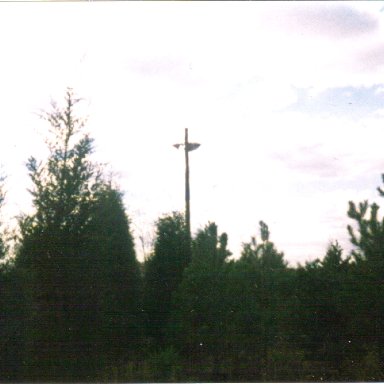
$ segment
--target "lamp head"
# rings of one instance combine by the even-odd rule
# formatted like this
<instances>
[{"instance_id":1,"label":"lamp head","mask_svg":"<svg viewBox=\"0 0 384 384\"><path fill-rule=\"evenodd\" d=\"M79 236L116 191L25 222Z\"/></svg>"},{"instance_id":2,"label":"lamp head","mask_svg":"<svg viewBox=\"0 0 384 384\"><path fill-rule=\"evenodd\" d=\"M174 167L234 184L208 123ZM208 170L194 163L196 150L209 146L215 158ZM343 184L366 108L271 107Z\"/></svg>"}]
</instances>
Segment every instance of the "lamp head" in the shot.
<instances>
[{"instance_id":1,"label":"lamp head","mask_svg":"<svg viewBox=\"0 0 384 384\"><path fill-rule=\"evenodd\" d=\"M198 143L188 143L187 148L188 151L192 151L197 149L198 147L199 149L200 144Z\"/></svg>"}]
</instances>

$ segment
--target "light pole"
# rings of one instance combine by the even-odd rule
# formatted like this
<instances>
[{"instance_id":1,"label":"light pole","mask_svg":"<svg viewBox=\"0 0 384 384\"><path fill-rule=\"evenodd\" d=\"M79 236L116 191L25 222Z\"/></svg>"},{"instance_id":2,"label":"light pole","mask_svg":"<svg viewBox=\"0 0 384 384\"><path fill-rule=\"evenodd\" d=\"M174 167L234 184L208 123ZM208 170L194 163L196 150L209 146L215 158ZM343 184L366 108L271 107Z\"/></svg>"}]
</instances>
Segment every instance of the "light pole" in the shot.
<instances>
[{"instance_id":1,"label":"light pole","mask_svg":"<svg viewBox=\"0 0 384 384\"><path fill-rule=\"evenodd\" d=\"M195 150L201 145L197 143L190 143L188 140L188 128L185 128L185 138L184 143L180 144L173 144L178 150L180 146L184 146L185 156L185 217L187 229L188 236L190 241L191 236L190 213L190 197L189 174L189 152Z\"/></svg>"}]
</instances>

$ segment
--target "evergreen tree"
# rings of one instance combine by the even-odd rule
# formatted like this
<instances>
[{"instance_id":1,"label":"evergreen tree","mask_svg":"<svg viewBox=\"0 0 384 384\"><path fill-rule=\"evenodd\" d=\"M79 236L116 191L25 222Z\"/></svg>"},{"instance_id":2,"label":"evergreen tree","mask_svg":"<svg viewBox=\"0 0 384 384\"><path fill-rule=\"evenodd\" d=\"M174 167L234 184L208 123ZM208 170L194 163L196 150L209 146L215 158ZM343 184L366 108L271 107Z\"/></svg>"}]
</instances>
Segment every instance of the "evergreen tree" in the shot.
<instances>
[{"instance_id":1,"label":"evergreen tree","mask_svg":"<svg viewBox=\"0 0 384 384\"><path fill-rule=\"evenodd\" d=\"M185 220L183 215L174 211L172 214L160 218L157 223L156 239L153 253L145 263L145 284L144 307L147 318L147 334L160 344L164 343L165 331L171 309L172 300L172 296L181 281L184 270L190 261L190 257L188 235Z\"/></svg>"},{"instance_id":2,"label":"evergreen tree","mask_svg":"<svg viewBox=\"0 0 384 384\"><path fill-rule=\"evenodd\" d=\"M357 332L356 339L360 345L366 345L365 353L377 353L380 362L379 371L384 373L384 288L382 283L384 274L384 218L378 218L379 206L375 203L369 205L368 201L364 201L357 205L353 202L349 202L349 207L348 216L352 219L356 221L358 233L349 224L348 229L352 243L356 248L353 253L353 257L356 264L356 272L359 275L356 287L358 294L359 312L362 319L363 327L360 327L367 336L363 340L363 336L359 336L358 328L355 328ZM380 196L384 196L384 190L379 187L378 189Z\"/></svg>"},{"instance_id":3,"label":"evergreen tree","mask_svg":"<svg viewBox=\"0 0 384 384\"><path fill-rule=\"evenodd\" d=\"M27 166L33 185L32 194L35 213L22 218L20 222L21 235L19 251L17 257L17 266L23 268L27 271L26 291L30 301L30 314L31 320L28 332L28 344L26 374L41 379L70 379L77 369L80 375L83 367L78 364L91 348L81 337L82 323L93 309L82 303L82 276L87 270L86 260L80 254L91 212L93 200L93 191L98 188L100 175L89 159L92 149L92 140L85 134L76 141L85 122L74 116L74 108L79 100L75 98L71 90L67 90L64 108L52 103L52 110L41 115L50 123L52 137L49 146L50 153L46 163L39 162L32 156L28 161Z\"/></svg>"},{"instance_id":4,"label":"evergreen tree","mask_svg":"<svg viewBox=\"0 0 384 384\"><path fill-rule=\"evenodd\" d=\"M96 370L100 368L109 352L130 348L124 343L133 338L129 329L135 321L131 319L137 315L137 305L133 303L136 299L138 274L132 239L119 193L105 184L99 167L90 160L92 152L92 139L80 132L85 122L75 116L74 110L78 101L69 88L66 95L64 108L53 104L53 109L43 115L51 126L52 139L49 143L50 154L46 162L39 162L32 156L27 164L33 186L31 191L35 213L22 218L20 222L21 235L16 265L23 272L30 320L27 329L25 378L44 380L68 380L91 379Z\"/></svg>"},{"instance_id":5,"label":"evergreen tree","mask_svg":"<svg viewBox=\"0 0 384 384\"><path fill-rule=\"evenodd\" d=\"M334 271L344 268L344 269L348 267L349 258L345 259L344 260L342 256L343 250L337 241L335 241L328 246L325 257L321 263L323 267L327 270Z\"/></svg>"},{"instance_id":6,"label":"evergreen tree","mask_svg":"<svg viewBox=\"0 0 384 384\"><path fill-rule=\"evenodd\" d=\"M1 216L0 223L0 230L1 228L0 237L0 271L4 271L5 270L7 265L6 261L7 251L8 251L5 239L6 231L6 229L3 222L3 218ZM1 175L0 176L0 212L1 212L5 202L6 193L5 190L5 176Z\"/></svg>"},{"instance_id":7,"label":"evergreen tree","mask_svg":"<svg viewBox=\"0 0 384 384\"><path fill-rule=\"evenodd\" d=\"M20 288L17 283L18 281L12 261L8 257L3 223L1 219L0 228L0 314L0 381L8 381L18 379L19 367L17 360L21 362L23 346L21 345L22 339L22 322L23 314L21 310L23 306L24 302ZM5 199L4 177L0 177L0 210L2 209Z\"/></svg>"},{"instance_id":8,"label":"evergreen tree","mask_svg":"<svg viewBox=\"0 0 384 384\"><path fill-rule=\"evenodd\" d=\"M200 367L199 380L212 380L217 381L223 379L223 367L225 363L225 357L228 352L228 346L226 334L228 324L229 306L226 286L227 280L225 263L230 253L227 249L227 237L225 233L218 235L216 224L211 223L198 232L192 244L192 262L186 269L181 283L175 296L174 308L170 330L174 341L184 357L188 356L190 363L188 369L193 370L193 364Z\"/></svg>"},{"instance_id":9,"label":"evergreen tree","mask_svg":"<svg viewBox=\"0 0 384 384\"><path fill-rule=\"evenodd\" d=\"M349 338L349 328L348 324L350 316L348 302L351 298L348 291L348 276L350 267L348 258L344 259L342 255L342 249L336 241L329 245L325 256L322 261L318 259L306 263L305 267L299 266L296 272L296 285L295 296L297 300L293 309L294 318L293 329L298 336L297 343L305 352L305 357L309 363L307 367L307 377L313 380L334 380L342 377L342 369ZM346 375L345 379L349 379Z\"/></svg>"},{"instance_id":10,"label":"evergreen tree","mask_svg":"<svg viewBox=\"0 0 384 384\"><path fill-rule=\"evenodd\" d=\"M98 350L93 352L96 356L106 359L109 364L128 358L137 350L141 340L141 277L135 252L133 239L130 229L130 224L125 212L121 192L107 184L95 193L95 204L91 216L83 251L83 257L88 260L88 270L83 275L85 279L83 283L87 288L84 300L94 303L96 310L92 315L92 319L84 324L84 332L88 332L98 346Z\"/></svg>"},{"instance_id":11,"label":"evergreen tree","mask_svg":"<svg viewBox=\"0 0 384 384\"><path fill-rule=\"evenodd\" d=\"M290 284L290 277L284 257L283 253L278 251L275 247L274 243L269 240L270 234L268 226L262 221L260 221L260 234L261 242L258 244L254 236L250 242L243 245L243 249L241 257L238 263L242 268L248 278L248 284L255 288L249 292L257 306L253 312L253 322L258 330L259 330L252 341L257 347L253 349L253 354L258 364L258 370L256 380L279 380L278 373L271 360L271 356L276 348L281 348L281 344L284 340L284 333L283 328L289 319L287 315L287 305L289 301L289 293L292 288Z\"/></svg>"}]
</instances>

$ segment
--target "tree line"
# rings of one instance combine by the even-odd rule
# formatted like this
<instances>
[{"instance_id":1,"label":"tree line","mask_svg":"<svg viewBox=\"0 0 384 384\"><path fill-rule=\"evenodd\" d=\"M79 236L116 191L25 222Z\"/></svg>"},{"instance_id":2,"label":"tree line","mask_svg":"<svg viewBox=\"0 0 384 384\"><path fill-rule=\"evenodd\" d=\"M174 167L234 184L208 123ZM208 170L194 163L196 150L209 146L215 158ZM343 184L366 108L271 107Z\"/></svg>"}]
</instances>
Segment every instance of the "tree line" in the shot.
<instances>
[{"instance_id":1,"label":"tree line","mask_svg":"<svg viewBox=\"0 0 384 384\"><path fill-rule=\"evenodd\" d=\"M79 100L68 88L63 106L53 103L50 110L42 114L49 127L48 142L49 155L43 161L31 156L26 163L31 183L32 213L19 215L15 244L11 255L5 234L0 240L0 381L11 381L108 381L134 382L195 381L205 382L350 381L384 381L384 222L378 215L379 205L349 202L348 216L356 223L348 228L354 251L346 256L337 242L331 243L323 256L304 265L290 266L271 240L268 225L260 220L259 234L243 245L240 258L233 258L227 246L227 233L220 233L215 223L209 223L190 238L183 213L173 212L158 219L153 249L145 261L139 262L136 257L131 224L124 207L122 193L116 185L92 159L93 139L83 132L85 121L75 114ZM4 180L1 180L0 205L4 203ZM384 196L384 189L378 188L379 195Z\"/></svg>"}]
</instances>

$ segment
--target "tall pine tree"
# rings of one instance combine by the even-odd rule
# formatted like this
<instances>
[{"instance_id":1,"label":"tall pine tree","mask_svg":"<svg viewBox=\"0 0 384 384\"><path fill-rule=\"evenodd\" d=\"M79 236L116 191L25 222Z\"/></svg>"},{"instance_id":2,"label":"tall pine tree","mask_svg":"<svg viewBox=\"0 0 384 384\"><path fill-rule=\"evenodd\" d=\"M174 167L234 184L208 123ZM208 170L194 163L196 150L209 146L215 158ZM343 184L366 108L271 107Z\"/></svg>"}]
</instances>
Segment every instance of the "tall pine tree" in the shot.
<instances>
[{"instance_id":1,"label":"tall pine tree","mask_svg":"<svg viewBox=\"0 0 384 384\"><path fill-rule=\"evenodd\" d=\"M135 322L130 318L137 316L137 305L133 304L138 294L138 273L132 239L122 204L121 195L105 183L99 167L90 160L93 149L92 139L81 132L85 122L74 114L78 100L68 88L63 108L53 103L52 110L43 115L50 125L52 137L49 143L49 158L44 162L39 162L32 156L27 165L33 185L31 191L35 212L22 218L20 222L21 236L16 265L25 272L25 291L29 301L28 307L30 320L27 329L25 377L30 379L49 380L77 380L91 379L110 354L126 348L128 329Z\"/></svg>"},{"instance_id":2,"label":"tall pine tree","mask_svg":"<svg viewBox=\"0 0 384 384\"><path fill-rule=\"evenodd\" d=\"M192 261L185 271L180 285L176 291L170 329L174 341L183 356L190 361L189 368L195 376L194 366L200 368L199 379L204 381L209 380L217 381L222 379L222 368L225 364L225 356L228 351L227 327L232 325L228 322L230 314L228 300L233 296L226 296L230 293L227 289L227 273L226 262L231 253L227 250L227 237L226 233L219 235L216 223L211 223L198 232L192 243Z\"/></svg>"},{"instance_id":3,"label":"tall pine tree","mask_svg":"<svg viewBox=\"0 0 384 384\"><path fill-rule=\"evenodd\" d=\"M157 343L163 344L165 335L166 328L172 304L172 296L175 291L181 282L184 270L189 263L190 254L189 249L188 234L184 216L176 211L171 214L160 218L157 223L157 234L153 253L145 264L145 284L144 307L147 318L147 334Z\"/></svg>"},{"instance_id":4,"label":"tall pine tree","mask_svg":"<svg viewBox=\"0 0 384 384\"><path fill-rule=\"evenodd\" d=\"M369 205L368 201L364 201L357 205L353 202L349 202L349 207L348 216L356 222L357 226L357 231L349 224L348 229L352 244L356 247L353 254L358 276L358 284L356 284L356 289L359 293L357 297L360 304L359 311L362 315L362 325L363 332L366 336L361 335L356 341L359 345L366 345L365 353L371 353L376 354L380 363L378 368L380 372L384 373L384 288L383 284L384 268L384 218L379 219L379 206L375 203ZM384 197L384 190L379 187L378 190L380 196Z\"/></svg>"}]
</instances>

